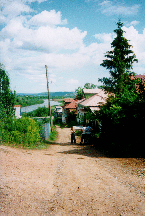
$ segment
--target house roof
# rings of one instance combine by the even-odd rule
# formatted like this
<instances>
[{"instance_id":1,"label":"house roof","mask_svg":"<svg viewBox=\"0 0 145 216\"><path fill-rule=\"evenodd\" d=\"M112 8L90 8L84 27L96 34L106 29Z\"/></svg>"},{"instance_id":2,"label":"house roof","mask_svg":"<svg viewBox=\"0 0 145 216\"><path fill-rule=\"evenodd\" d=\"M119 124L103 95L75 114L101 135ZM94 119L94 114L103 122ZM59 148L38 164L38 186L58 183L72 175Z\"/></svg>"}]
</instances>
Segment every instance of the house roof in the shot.
<instances>
[{"instance_id":1,"label":"house roof","mask_svg":"<svg viewBox=\"0 0 145 216\"><path fill-rule=\"evenodd\" d=\"M54 112L61 113L62 111L62 107L60 106L56 106L56 110L55 108Z\"/></svg>"},{"instance_id":2,"label":"house roof","mask_svg":"<svg viewBox=\"0 0 145 216\"><path fill-rule=\"evenodd\" d=\"M132 74L131 79L132 81L134 78L138 78L143 80L144 82L145 80L145 75L137 75L133 76Z\"/></svg>"},{"instance_id":3,"label":"house roof","mask_svg":"<svg viewBox=\"0 0 145 216\"><path fill-rule=\"evenodd\" d=\"M78 103L79 103L85 100L85 99L80 100L76 99L74 99L71 101L72 102L65 106L66 109L76 109L77 105L78 107Z\"/></svg>"},{"instance_id":4,"label":"house roof","mask_svg":"<svg viewBox=\"0 0 145 216\"><path fill-rule=\"evenodd\" d=\"M145 75L135 75L136 78L142 79L143 82L145 82Z\"/></svg>"},{"instance_id":5,"label":"house roof","mask_svg":"<svg viewBox=\"0 0 145 216\"><path fill-rule=\"evenodd\" d=\"M102 91L104 90L99 89L83 89L84 94L99 94L101 90Z\"/></svg>"},{"instance_id":6,"label":"house roof","mask_svg":"<svg viewBox=\"0 0 145 216\"><path fill-rule=\"evenodd\" d=\"M61 109L63 107L59 106L56 106L56 109Z\"/></svg>"},{"instance_id":7,"label":"house roof","mask_svg":"<svg viewBox=\"0 0 145 216\"><path fill-rule=\"evenodd\" d=\"M94 107L98 107L100 105L105 103L108 96L109 95L102 92L100 93L102 94L97 94L84 101L78 104L82 105L80 106Z\"/></svg>"},{"instance_id":8,"label":"house roof","mask_svg":"<svg viewBox=\"0 0 145 216\"><path fill-rule=\"evenodd\" d=\"M62 107L61 109L55 110L55 112L60 113L62 113Z\"/></svg>"},{"instance_id":9,"label":"house roof","mask_svg":"<svg viewBox=\"0 0 145 216\"><path fill-rule=\"evenodd\" d=\"M72 100L74 101L70 101L72 102L70 103L64 107L67 109L76 109L77 105L77 101L76 100Z\"/></svg>"},{"instance_id":10,"label":"house roof","mask_svg":"<svg viewBox=\"0 0 145 216\"><path fill-rule=\"evenodd\" d=\"M72 98L65 98L64 101L65 103L69 103L74 99Z\"/></svg>"},{"instance_id":11,"label":"house roof","mask_svg":"<svg viewBox=\"0 0 145 216\"><path fill-rule=\"evenodd\" d=\"M21 105L14 105L14 107L21 107Z\"/></svg>"}]
</instances>

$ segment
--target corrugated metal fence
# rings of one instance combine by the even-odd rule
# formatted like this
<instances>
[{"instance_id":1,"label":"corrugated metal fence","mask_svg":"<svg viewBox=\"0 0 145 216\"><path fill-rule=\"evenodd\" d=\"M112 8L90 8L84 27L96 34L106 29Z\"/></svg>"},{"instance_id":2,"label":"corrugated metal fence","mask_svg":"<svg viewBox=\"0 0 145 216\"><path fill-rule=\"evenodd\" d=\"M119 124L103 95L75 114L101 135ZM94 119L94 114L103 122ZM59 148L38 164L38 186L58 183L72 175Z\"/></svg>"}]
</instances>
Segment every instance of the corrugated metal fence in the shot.
<instances>
[{"instance_id":1,"label":"corrugated metal fence","mask_svg":"<svg viewBox=\"0 0 145 216\"><path fill-rule=\"evenodd\" d=\"M46 123L43 125L40 133L42 138L46 140L48 140L50 132L51 132L50 122L48 123Z\"/></svg>"}]
</instances>

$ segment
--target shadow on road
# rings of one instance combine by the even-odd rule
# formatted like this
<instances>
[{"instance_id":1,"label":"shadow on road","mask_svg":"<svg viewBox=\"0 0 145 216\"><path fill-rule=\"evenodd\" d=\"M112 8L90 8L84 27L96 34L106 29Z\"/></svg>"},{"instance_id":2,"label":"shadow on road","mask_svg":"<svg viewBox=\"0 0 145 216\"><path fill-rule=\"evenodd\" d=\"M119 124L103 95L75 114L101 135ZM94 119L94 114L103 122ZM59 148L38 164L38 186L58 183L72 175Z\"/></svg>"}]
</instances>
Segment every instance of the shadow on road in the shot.
<instances>
[{"instance_id":1,"label":"shadow on road","mask_svg":"<svg viewBox=\"0 0 145 216\"><path fill-rule=\"evenodd\" d=\"M79 146L81 147L77 146L74 146L74 149L66 151L59 152L57 153L68 154L74 154L86 156L91 157L105 157L105 155L104 155L98 151L92 146Z\"/></svg>"},{"instance_id":2,"label":"shadow on road","mask_svg":"<svg viewBox=\"0 0 145 216\"><path fill-rule=\"evenodd\" d=\"M130 153L132 152L127 153L119 151L113 151L105 150L100 148L96 145L81 145L77 143L75 144L70 143L72 142L64 143L59 143L49 142L49 145L53 145L68 146L72 146L70 147L74 149L72 149L60 152L57 153L66 154L71 154L82 155L90 157L99 157L116 158L143 158L142 155L141 155L134 153Z\"/></svg>"},{"instance_id":3,"label":"shadow on road","mask_svg":"<svg viewBox=\"0 0 145 216\"><path fill-rule=\"evenodd\" d=\"M62 151L63 152L59 152L57 153L64 154L73 154L82 155L90 157L107 157L102 153L100 152L96 149L95 149L93 145L81 145L77 143L75 144L70 143L72 142L64 143L51 143L53 142L49 143L49 145L54 145L67 146L69 147L70 145L71 149L70 150Z\"/></svg>"}]
</instances>

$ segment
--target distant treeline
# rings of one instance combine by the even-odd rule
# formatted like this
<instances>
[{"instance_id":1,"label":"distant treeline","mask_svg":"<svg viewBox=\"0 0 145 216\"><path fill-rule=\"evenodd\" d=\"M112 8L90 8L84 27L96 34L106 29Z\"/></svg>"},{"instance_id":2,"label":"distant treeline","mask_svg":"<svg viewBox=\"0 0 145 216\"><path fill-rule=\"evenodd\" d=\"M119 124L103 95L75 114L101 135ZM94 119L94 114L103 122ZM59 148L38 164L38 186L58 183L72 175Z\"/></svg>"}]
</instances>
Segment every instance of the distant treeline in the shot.
<instances>
[{"instance_id":1,"label":"distant treeline","mask_svg":"<svg viewBox=\"0 0 145 216\"><path fill-rule=\"evenodd\" d=\"M19 96L17 95L15 99L15 105L21 105L21 107L24 107L37 104L41 104L44 103L44 97L36 96Z\"/></svg>"},{"instance_id":2,"label":"distant treeline","mask_svg":"<svg viewBox=\"0 0 145 216\"><path fill-rule=\"evenodd\" d=\"M44 99L48 99L48 93L46 92L42 93L36 94L31 94L21 93L17 94L15 100L15 105L21 105L21 107L24 107L37 104L41 104L44 103ZM69 97L74 97L74 93L72 92L50 92L50 99L54 99L53 100L57 99L61 99Z\"/></svg>"},{"instance_id":3,"label":"distant treeline","mask_svg":"<svg viewBox=\"0 0 145 216\"><path fill-rule=\"evenodd\" d=\"M60 97L61 100L61 98L74 97L74 92L50 92L50 96L51 100L53 97L58 98L56 97ZM38 96L48 98L48 92L44 92L40 93L18 93L17 96Z\"/></svg>"}]
</instances>

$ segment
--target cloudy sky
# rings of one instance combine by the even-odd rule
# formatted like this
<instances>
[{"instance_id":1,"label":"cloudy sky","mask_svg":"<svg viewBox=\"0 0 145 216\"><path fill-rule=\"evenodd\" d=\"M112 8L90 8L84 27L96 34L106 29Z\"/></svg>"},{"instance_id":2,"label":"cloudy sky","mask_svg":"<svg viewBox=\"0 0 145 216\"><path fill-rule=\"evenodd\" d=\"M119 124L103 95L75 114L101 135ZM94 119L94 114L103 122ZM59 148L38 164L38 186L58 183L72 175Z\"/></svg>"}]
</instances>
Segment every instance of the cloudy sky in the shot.
<instances>
[{"instance_id":1,"label":"cloudy sky","mask_svg":"<svg viewBox=\"0 0 145 216\"><path fill-rule=\"evenodd\" d=\"M124 24L125 36L130 42L139 61L138 63L134 63L134 72L138 74L145 74L145 0L28 0L0 0L0 63L4 64L6 70L9 74L11 85L11 89L19 93L37 93L47 91L45 65L47 65L49 74L50 91L74 91L78 86L83 87L85 83L89 82L98 85L98 78L110 76L108 71L99 65L103 62L105 52L111 49L110 43L112 42L114 35L113 31L117 28L116 23L119 17Z\"/></svg>"}]
</instances>

